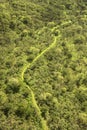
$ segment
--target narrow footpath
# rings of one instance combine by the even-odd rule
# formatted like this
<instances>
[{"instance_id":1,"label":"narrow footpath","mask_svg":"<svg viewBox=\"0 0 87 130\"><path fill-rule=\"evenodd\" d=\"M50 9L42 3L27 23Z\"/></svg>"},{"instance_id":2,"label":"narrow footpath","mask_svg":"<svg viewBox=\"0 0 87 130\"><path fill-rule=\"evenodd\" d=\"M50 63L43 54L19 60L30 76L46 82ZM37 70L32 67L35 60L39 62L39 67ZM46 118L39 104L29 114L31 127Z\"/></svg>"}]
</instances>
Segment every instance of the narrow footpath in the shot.
<instances>
[{"instance_id":1,"label":"narrow footpath","mask_svg":"<svg viewBox=\"0 0 87 130\"><path fill-rule=\"evenodd\" d=\"M44 50L37 56L36 57L32 62L25 65L22 70L21 75L21 79L22 81L26 86L31 93L32 98L32 102L37 111L39 118L40 116L42 126L41 130L48 130L48 127L46 121L41 115L41 111L36 101L34 93L32 90L33 89L29 87L31 86L28 86L24 80L24 75L27 70L27 69L31 68L31 65L32 67L34 63L43 55L49 50L54 47L55 47L55 46L57 42L57 39L58 41L61 36L62 35L60 35L58 36L54 36L54 40L52 44L51 42L51 45Z\"/></svg>"}]
</instances>

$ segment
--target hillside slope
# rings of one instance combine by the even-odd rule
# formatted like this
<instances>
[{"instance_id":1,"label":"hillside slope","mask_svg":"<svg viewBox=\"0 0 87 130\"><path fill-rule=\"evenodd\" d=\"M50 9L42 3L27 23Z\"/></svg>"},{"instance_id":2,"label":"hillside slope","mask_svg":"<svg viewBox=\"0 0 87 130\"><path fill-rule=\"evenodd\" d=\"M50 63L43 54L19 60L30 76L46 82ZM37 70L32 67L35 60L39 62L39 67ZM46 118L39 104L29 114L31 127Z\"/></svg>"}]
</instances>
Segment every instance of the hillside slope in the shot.
<instances>
[{"instance_id":1,"label":"hillside slope","mask_svg":"<svg viewBox=\"0 0 87 130\"><path fill-rule=\"evenodd\" d=\"M85 0L42 0L4 0L0 2L0 130L74 130L87 130L87 67L87 1Z\"/></svg>"}]
</instances>

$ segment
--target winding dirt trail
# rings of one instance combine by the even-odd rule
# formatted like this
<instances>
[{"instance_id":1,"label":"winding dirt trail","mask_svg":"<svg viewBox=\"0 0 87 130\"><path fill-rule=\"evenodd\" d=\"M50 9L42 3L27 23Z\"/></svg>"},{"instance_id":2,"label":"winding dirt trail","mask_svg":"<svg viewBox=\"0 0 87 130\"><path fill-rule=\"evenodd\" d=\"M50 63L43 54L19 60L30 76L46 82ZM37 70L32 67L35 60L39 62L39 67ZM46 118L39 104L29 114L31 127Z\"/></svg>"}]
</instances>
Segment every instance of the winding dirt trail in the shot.
<instances>
[{"instance_id":1,"label":"winding dirt trail","mask_svg":"<svg viewBox=\"0 0 87 130\"><path fill-rule=\"evenodd\" d=\"M31 63L27 63L23 68L21 74L21 79L22 81L26 86L31 93L32 98L32 102L37 111L39 118L40 116L42 126L41 130L48 130L48 127L46 121L41 115L41 111L36 101L34 93L30 87L31 86L28 86L24 80L24 75L27 69L31 68L31 65L32 67L34 63L43 55L49 50L55 46L57 42L57 38L58 39L62 36L60 35L58 36L54 36L54 40L52 44L51 42L51 45L44 50L37 56L36 57Z\"/></svg>"}]
</instances>

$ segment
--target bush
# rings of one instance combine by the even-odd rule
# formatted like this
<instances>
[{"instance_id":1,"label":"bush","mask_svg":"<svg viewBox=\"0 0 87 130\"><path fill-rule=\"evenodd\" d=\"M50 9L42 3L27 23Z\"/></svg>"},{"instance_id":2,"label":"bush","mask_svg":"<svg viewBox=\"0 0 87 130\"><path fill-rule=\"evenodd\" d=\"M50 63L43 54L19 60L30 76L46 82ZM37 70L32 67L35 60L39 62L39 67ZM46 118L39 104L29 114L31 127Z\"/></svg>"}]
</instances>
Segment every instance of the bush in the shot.
<instances>
[{"instance_id":1,"label":"bush","mask_svg":"<svg viewBox=\"0 0 87 130\"><path fill-rule=\"evenodd\" d=\"M18 93L20 88L20 85L18 79L14 78L10 78L12 79L9 79L7 84L6 93Z\"/></svg>"}]
</instances>

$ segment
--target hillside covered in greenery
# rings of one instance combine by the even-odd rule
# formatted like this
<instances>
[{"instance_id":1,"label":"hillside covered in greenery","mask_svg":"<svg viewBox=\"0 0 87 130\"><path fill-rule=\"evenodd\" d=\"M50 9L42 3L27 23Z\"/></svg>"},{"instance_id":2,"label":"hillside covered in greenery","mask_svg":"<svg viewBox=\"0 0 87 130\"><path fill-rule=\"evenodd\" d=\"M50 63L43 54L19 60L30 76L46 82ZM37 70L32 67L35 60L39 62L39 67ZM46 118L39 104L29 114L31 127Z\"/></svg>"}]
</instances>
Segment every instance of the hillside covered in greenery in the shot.
<instances>
[{"instance_id":1,"label":"hillside covered in greenery","mask_svg":"<svg viewBox=\"0 0 87 130\"><path fill-rule=\"evenodd\" d=\"M87 0L0 0L0 130L87 130Z\"/></svg>"}]
</instances>

